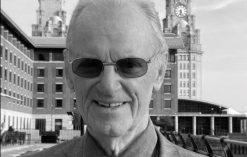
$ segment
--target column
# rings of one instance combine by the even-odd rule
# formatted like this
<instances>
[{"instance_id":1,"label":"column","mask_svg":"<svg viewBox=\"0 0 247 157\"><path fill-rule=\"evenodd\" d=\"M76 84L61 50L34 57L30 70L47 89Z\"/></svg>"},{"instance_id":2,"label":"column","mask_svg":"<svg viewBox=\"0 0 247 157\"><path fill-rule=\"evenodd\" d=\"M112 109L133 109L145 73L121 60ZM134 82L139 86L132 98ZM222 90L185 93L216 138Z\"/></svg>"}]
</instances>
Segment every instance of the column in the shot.
<instances>
[{"instance_id":1,"label":"column","mask_svg":"<svg viewBox=\"0 0 247 157\"><path fill-rule=\"evenodd\" d=\"M229 126L228 124L229 128L228 131L229 129L229 133L232 133L233 132L232 127L233 129L232 121L232 117L230 115L229 120Z\"/></svg>"},{"instance_id":2,"label":"column","mask_svg":"<svg viewBox=\"0 0 247 157\"><path fill-rule=\"evenodd\" d=\"M193 116L193 135L196 135L196 116Z\"/></svg>"},{"instance_id":3,"label":"column","mask_svg":"<svg viewBox=\"0 0 247 157\"><path fill-rule=\"evenodd\" d=\"M175 132L178 132L178 116L175 116Z\"/></svg>"},{"instance_id":4,"label":"column","mask_svg":"<svg viewBox=\"0 0 247 157\"><path fill-rule=\"evenodd\" d=\"M215 127L215 117L213 115L211 118L210 129L211 135L214 135Z\"/></svg>"}]
</instances>

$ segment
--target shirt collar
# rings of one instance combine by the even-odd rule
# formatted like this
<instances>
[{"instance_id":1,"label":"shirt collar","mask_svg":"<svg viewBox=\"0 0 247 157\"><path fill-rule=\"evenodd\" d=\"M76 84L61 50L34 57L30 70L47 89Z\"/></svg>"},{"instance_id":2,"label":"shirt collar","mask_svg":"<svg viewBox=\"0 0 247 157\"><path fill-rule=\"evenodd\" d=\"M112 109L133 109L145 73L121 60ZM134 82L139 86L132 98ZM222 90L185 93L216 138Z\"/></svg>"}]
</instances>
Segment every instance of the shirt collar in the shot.
<instances>
[{"instance_id":1,"label":"shirt collar","mask_svg":"<svg viewBox=\"0 0 247 157\"><path fill-rule=\"evenodd\" d=\"M134 157L132 156L139 157L143 157L143 156L147 157L151 157L155 149L155 148L157 141L157 135L156 133L152 122L150 118L147 127L141 135L140 135L127 147L125 151L124 151L118 156L121 157ZM86 133L85 142L84 140L82 151L83 149L83 157L107 157L107 155L103 149L89 133Z\"/></svg>"}]
</instances>

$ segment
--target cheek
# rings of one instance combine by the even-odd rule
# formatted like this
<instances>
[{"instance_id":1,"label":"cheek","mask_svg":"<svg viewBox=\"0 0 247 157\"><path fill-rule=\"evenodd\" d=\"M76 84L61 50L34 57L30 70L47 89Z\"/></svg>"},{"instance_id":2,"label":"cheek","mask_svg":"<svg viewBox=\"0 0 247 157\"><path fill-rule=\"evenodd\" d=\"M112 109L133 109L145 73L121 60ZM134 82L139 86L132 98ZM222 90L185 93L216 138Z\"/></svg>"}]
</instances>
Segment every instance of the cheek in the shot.
<instances>
[{"instance_id":1,"label":"cheek","mask_svg":"<svg viewBox=\"0 0 247 157\"><path fill-rule=\"evenodd\" d=\"M75 87L76 101L77 107L79 111L82 116L82 117L87 123L87 116L88 104L90 103L87 101L91 99L88 99L88 97L93 85L93 82L89 80L87 80L80 78L76 78L74 81Z\"/></svg>"}]
</instances>

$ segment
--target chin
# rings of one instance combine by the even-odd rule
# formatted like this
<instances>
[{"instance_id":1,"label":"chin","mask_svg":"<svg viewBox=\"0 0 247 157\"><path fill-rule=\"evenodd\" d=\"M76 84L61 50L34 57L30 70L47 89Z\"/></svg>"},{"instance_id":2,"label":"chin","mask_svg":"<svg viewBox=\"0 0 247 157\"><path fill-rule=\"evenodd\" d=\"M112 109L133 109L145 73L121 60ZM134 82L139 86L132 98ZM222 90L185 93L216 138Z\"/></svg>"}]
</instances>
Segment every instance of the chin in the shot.
<instances>
[{"instance_id":1,"label":"chin","mask_svg":"<svg viewBox=\"0 0 247 157\"><path fill-rule=\"evenodd\" d=\"M129 123L131 122L127 120L127 123L117 122L105 122L102 126L102 122L100 125L96 126L93 127L95 133L97 132L98 135L105 136L112 138L115 138L123 136L129 131L132 125L132 123Z\"/></svg>"}]
</instances>

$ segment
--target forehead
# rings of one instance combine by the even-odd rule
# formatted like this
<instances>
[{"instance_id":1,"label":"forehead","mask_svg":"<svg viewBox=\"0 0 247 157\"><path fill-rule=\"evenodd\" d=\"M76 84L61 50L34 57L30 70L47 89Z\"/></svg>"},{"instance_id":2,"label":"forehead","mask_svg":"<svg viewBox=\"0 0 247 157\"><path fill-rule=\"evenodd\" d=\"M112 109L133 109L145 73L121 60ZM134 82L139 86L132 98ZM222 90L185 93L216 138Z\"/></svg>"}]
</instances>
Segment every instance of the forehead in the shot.
<instances>
[{"instance_id":1,"label":"forehead","mask_svg":"<svg viewBox=\"0 0 247 157\"><path fill-rule=\"evenodd\" d=\"M85 52L112 51L110 52L119 51L124 51L126 55L130 55L127 53L133 51L138 51L143 52L148 49L149 52L153 52L151 50L155 45L153 34L153 30L150 23L147 18L144 14L141 9L134 5L126 4L108 3L106 4L90 5L83 10L78 16L74 23L74 27L72 30L72 49L77 50L75 55L79 55ZM89 55L93 55L92 53Z\"/></svg>"}]
</instances>

